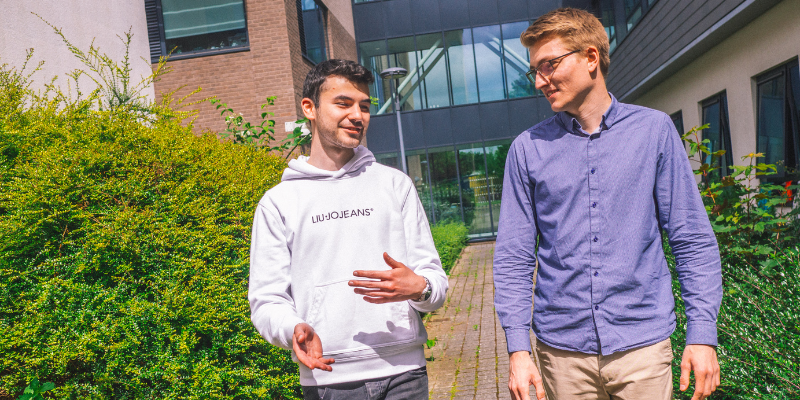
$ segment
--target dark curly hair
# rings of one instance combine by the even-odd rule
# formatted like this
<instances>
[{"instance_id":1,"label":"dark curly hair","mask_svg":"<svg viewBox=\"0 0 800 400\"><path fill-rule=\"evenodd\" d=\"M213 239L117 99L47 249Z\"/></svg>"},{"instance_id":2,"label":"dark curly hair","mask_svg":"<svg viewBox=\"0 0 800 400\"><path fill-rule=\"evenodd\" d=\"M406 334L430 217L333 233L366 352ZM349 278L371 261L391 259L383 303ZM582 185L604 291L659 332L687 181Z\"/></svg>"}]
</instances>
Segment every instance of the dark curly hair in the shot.
<instances>
[{"instance_id":1,"label":"dark curly hair","mask_svg":"<svg viewBox=\"0 0 800 400\"><path fill-rule=\"evenodd\" d=\"M354 83L370 85L375 80L373 74L365 67L353 61L338 59L330 59L322 62L316 65L306 76L303 87L303 97L311 99L316 106L319 106L321 88L328 76L340 76Z\"/></svg>"}]
</instances>

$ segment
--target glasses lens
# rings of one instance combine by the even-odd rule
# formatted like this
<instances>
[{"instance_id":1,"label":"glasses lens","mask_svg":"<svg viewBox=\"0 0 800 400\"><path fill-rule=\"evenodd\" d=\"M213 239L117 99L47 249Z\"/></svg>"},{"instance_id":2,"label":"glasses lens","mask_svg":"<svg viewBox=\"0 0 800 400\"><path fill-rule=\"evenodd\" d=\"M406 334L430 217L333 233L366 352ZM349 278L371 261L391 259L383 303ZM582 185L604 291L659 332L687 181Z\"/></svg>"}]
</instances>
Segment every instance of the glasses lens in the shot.
<instances>
[{"instance_id":1,"label":"glasses lens","mask_svg":"<svg viewBox=\"0 0 800 400\"><path fill-rule=\"evenodd\" d=\"M550 76L553 73L554 69L551 63L552 62L547 61L540 65L538 69L541 74L546 77Z\"/></svg>"},{"instance_id":2,"label":"glasses lens","mask_svg":"<svg viewBox=\"0 0 800 400\"><path fill-rule=\"evenodd\" d=\"M527 72L525 74L527 78L531 83L531 84L535 85L536 72L532 70Z\"/></svg>"}]
</instances>

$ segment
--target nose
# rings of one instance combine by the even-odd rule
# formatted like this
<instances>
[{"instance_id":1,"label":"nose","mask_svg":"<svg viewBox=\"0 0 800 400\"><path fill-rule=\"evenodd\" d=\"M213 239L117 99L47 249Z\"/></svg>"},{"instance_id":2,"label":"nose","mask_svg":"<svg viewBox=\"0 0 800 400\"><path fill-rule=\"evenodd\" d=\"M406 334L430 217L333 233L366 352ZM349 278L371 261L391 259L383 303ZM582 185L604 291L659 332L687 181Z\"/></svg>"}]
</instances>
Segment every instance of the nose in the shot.
<instances>
[{"instance_id":1,"label":"nose","mask_svg":"<svg viewBox=\"0 0 800 400\"><path fill-rule=\"evenodd\" d=\"M354 122L359 121L363 121L364 116L359 104L357 103L350 108L349 119Z\"/></svg>"},{"instance_id":2,"label":"nose","mask_svg":"<svg viewBox=\"0 0 800 400\"><path fill-rule=\"evenodd\" d=\"M535 88L543 92L543 88L548 85L550 83L548 78L544 77L541 73L537 72L535 76Z\"/></svg>"}]
</instances>

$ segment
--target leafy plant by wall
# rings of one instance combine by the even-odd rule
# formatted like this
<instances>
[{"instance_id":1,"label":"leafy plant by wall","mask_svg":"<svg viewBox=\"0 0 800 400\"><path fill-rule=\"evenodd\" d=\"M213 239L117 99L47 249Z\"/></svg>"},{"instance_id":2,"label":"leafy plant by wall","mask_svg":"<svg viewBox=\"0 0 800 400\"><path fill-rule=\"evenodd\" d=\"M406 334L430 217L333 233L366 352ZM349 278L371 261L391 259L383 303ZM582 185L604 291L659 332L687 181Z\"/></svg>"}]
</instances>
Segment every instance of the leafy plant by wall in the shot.
<instances>
[{"instance_id":1,"label":"leafy plant by wall","mask_svg":"<svg viewBox=\"0 0 800 400\"><path fill-rule=\"evenodd\" d=\"M800 249L797 237L800 226L797 215L800 210L799 202L789 196L789 190L797 191L798 185L775 185L767 179L776 171L776 166L757 162L761 154L750 154L741 159L747 164L734 166L728 175L720 179L710 179L718 168L716 161L724 152L711 153L700 135L701 127L693 129L683 137L689 145L690 157L695 163L695 173L703 177L700 188L708 214L720 245L724 295L718 319L718 356L721 368L721 385L712 397L716 399L800 399ZM676 399L689 399L693 391L679 392L680 363L685 343L685 306L680 296L680 286L674 271L674 258L665 242L666 257L672 269L678 327L672 337L675 359L673 363L674 392Z\"/></svg>"}]
</instances>

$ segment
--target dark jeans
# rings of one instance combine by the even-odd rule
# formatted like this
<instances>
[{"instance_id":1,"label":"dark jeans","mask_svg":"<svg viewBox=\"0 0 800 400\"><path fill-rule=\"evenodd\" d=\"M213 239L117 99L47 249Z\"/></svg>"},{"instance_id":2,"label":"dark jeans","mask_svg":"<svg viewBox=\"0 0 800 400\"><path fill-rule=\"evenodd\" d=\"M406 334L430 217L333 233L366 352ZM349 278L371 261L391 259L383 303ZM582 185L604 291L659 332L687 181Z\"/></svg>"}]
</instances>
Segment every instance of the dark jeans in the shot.
<instances>
[{"instance_id":1,"label":"dark jeans","mask_svg":"<svg viewBox=\"0 0 800 400\"><path fill-rule=\"evenodd\" d=\"M383 378L325 386L302 386L304 400L427 400L429 396L428 391L428 379L426 366L400 374Z\"/></svg>"}]
</instances>

